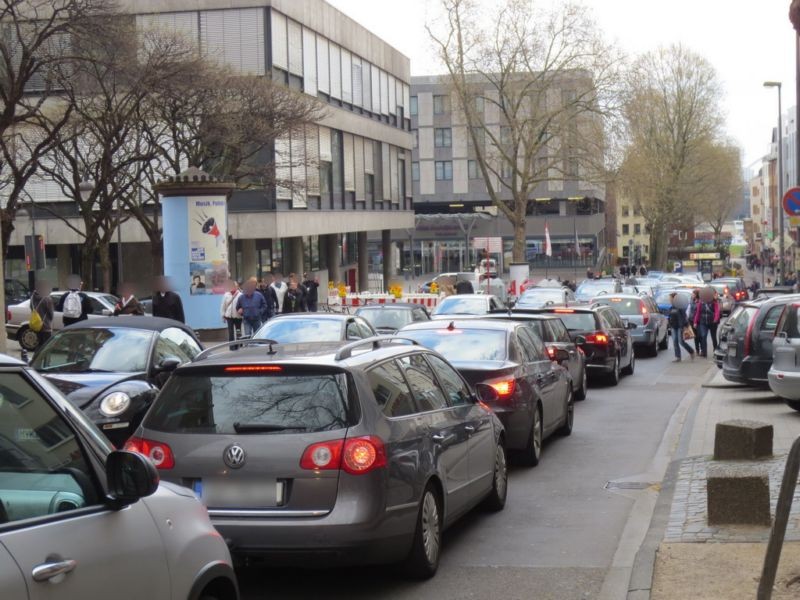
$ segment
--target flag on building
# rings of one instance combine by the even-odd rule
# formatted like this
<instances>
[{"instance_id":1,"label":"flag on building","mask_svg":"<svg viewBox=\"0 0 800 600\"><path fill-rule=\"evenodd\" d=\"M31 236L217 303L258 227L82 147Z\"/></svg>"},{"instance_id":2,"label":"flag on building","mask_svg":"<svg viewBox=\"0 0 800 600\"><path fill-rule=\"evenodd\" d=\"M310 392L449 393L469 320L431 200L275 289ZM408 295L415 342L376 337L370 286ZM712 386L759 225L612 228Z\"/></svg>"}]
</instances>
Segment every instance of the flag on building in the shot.
<instances>
[{"instance_id":1,"label":"flag on building","mask_svg":"<svg viewBox=\"0 0 800 600\"><path fill-rule=\"evenodd\" d=\"M549 232L549 227L547 221L545 221L545 255L551 258L552 254L552 249L550 237Z\"/></svg>"}]
</instances>

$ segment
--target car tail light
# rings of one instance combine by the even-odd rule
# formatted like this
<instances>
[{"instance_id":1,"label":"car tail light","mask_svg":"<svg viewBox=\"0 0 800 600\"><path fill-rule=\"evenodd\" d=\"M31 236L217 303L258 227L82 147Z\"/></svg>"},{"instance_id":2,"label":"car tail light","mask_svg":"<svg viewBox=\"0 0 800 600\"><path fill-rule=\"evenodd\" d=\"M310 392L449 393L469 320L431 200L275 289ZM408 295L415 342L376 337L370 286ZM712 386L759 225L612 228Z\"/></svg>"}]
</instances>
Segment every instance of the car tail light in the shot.
<instances>
[{"instance_id":1,"label":"car tail light","mask_svg":"<svg viewBox=\"0 0 800 600\"><path fill-rule=\"evenodd\" d=\"M311 444L304 452L300 462L301 468L309 470L341 470L354 475L366 473L372 470L385 466L387 462L384 444L380 438L373 436L335 440Z\"/></svg>"},{"instance_id":2,"label":"car tail light","mask_svg":"<svg viewBox=\"0 0 800 600\"><path fill-rule=\"evenodd\" d=\"M751 337L757 315L757 311L751 318L747 328L744 340L743 347L743 355L748 356L750 351Z\"/></svg>"},{"instance_id":3,"label":"car tail light","mask_svg":"<svg viewBox=\"0 0 800 600\"><path fill-rule=\"evenodd\" d=\"M488 384L497 392L499 399L506 399L510 398L513 394L515 389L515 379L507 379L509 380L496 381Z\"/></svg>"},{"instance_id":4,"label":"car tail light","mask_svg":"<svg viewBox=\"0 0 800 600\"><path fill-rule=\"evenodd\" d=\"M132 437L125 444L124 449L141 454L149 458L153 463L155 467L162 470L171 469L175 466L174 456L169 446L163 443L143 438Z\"/></svg>"},{"instance_id":5,"label":"car tail light","mask_svg":"<svg viewBox=\"0 0 800 600\"><path fill-rule=\"evenodd\" d=\"M609 339L607 335L603 333L597 333L595 334L590 334L585 336L586 343L599 344L608 344Z\"/></svg>"},{"instance_id":6,"label":"car tail light","mask_svg":"<svg viewBox=\"0 0 800 600\"><path fill-rule=\"evenodd\" d=\"M275 365L234 365L225 367L225 372L280 372L283 370L281 366Z\"/></svg>"},{"instance_id":7,"label":"car tail light","mask_svg":"<svg viewBox=\"0 0 800 600\"><path fill-rule=\"evenodd\" d=\"M643 325L647 325L648 324L650 319L649 314L649 312L646 307L644 303L645 302L640 302L640 311L642 315L643 319Z\"/></svg>"},{"instance_id":8,"label":"car tail light","mask_svg":"<svg viewBox=\"0 0 800 600\"><path fill-rule=\"evenodd\" d=\"M556 350L555 348L551 346L547 346L546 348L548 356L551 360L555 359Z\"/></svg>"}]
</instances>

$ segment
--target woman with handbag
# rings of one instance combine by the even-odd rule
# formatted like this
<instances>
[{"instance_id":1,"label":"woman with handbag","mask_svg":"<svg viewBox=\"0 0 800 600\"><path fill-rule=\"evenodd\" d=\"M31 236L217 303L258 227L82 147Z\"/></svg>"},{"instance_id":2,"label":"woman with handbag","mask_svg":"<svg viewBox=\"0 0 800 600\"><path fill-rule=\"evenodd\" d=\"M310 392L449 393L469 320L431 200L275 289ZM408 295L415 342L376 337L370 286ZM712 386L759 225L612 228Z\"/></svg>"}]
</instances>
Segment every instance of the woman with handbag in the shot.
<instances>
[{"instance_id":1,"label":"woman with handbag","mask_svg":"<svg viewBox=\"0 0 800 600\"><path fill-rule=\"evenodd\" d=\"M685 309L676 305L677 292L670 293L671 307L669 314L669 324L672 334L673 347L675 356L674 362L681 362L681 345L689 354L691 359L694 360L695 354L694 350L689 345L686 340L695 337L689 323Z\"/></svg>"},{"instance_id":2,"label":"woman with handbag","mask_svg":"<svg viewBox=\"0 0 800 600\"><path fill-rule=\"evenodd\" d=\"M30 329L38 334L39 341L37 351L52 335L52 323L54 315L54 303L49 294L47 281L37 281L35 289L32 294L30 302L31 310L31 318L29 322Z\"/></svg>"}]
</instances>

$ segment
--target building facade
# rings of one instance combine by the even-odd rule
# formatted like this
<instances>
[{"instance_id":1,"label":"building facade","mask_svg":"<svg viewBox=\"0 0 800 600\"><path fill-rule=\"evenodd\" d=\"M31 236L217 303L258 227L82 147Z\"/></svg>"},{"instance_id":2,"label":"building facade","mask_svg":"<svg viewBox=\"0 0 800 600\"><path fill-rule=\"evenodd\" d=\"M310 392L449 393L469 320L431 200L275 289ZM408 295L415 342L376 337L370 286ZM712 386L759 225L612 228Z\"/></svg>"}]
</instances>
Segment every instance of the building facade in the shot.
<instances>
[{"instance_id":1,"label":"building facade","mask_svg":"<svg viewBox=\"0 0 800 600\"><path fill-rule=\"evenodd\" d=\"M649 261L649 252L650 236L640 209L637 203L625 198L620 198L616 200L617 224L616 248L618 264L625 265L640 265Z\"/></svg>"},{"instance_id":2,"label":"building facade","mask_svg":"<svg viewBox=\"0 0 800 600\"><path fill-rule=\"evenodd\" d=\"M406 56L322 0L122 0L120 10L136 21L137 29L159 28L179 32L196 42L201 52L242 75L269 77L317 100L325 106L325 117L298 139L276 139L274 153L264 160L275 160L277 179L300 183L287 189L263 187L235 192L229 202L228 226L232 273L240 279L273 271L295 272L327 270L329 278L366 290L369 265L383 266L382 255L391 256L389 229L414 227L411 176L410 64ZM53 210L37 210L35 205L17 220L7 276L19 276L23 236L33 229L46 237L49 281L63 285L66 275L77 267L78 239L62 221L48 217ZM121 227L125 279L146 281L152 273L140 256L149 249L144 231L133 218ZM61 206L58 211L69 213L68 200L52 182L36 181L29 190L35 202ZM381 240L376 260L369 261L367 235L373 231Z\"/></svg>"}]
</instances>

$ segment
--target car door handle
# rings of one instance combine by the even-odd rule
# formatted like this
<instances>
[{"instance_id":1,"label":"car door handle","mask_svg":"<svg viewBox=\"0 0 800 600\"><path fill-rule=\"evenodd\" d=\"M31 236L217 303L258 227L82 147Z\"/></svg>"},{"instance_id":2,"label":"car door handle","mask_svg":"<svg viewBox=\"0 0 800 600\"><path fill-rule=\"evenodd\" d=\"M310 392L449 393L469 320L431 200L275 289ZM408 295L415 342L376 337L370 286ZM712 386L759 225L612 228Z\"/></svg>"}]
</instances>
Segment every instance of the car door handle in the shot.
<instances>
[{"instance_id":1,"label":"car door handle","mask_svg":"<svg viewBox=\"0 0 800 600\"><path fill-rule=\"evenodd\" d=\"M32 577L34 581L39 582L49 581L53 583L57 583L61 581L52 581L60 576L66 575L74 570L78 564L76 560L70 559L65 559L61 560L56 560L40 564L34 567L32 571Z\"/></svg>"},{"instance_id":2,"label":"car door handle","mask_svg":"<svg viewBox=\"0 0 800 600\"><path fill-rule=\"evenodd\" d=\"M447 437L443 434L433 434L431 439L435 442L439 443L444 442L445 438Z\"/></svg>"},{"instance_id":3,"label":"car door handle","mask_svg":"<svg viewBox=\"0 0 800 600\"><path fill-rule=\"evenodd\" d=\"M465 427L465 431L471 434L472 433L474 433L476 429L474 426L468 425L466 426Z\"/></svg>"}]
</instances>

